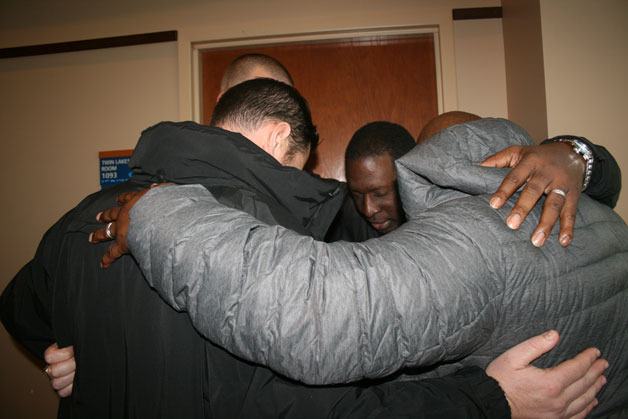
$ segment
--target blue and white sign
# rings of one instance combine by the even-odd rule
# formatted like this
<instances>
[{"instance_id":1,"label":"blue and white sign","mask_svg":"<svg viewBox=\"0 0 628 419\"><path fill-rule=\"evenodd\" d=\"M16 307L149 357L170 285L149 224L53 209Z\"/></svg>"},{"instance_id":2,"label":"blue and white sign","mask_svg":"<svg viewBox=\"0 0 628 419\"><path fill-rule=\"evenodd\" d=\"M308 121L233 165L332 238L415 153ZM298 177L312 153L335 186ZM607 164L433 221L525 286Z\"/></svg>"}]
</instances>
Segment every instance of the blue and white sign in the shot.
<instances>
[{"instance_id":1,"label":"blue and white sign","mask_svg":"<svg viewBox=\"0 0 628 419\"><path fill-rule=\"evenodd\" d=\"M107 151L99 153L100 167L100 184L103 189L129 180L133 172L129 169L129 162L133 150L117 150L115 151Z\"/></svg>"}]
</instances>

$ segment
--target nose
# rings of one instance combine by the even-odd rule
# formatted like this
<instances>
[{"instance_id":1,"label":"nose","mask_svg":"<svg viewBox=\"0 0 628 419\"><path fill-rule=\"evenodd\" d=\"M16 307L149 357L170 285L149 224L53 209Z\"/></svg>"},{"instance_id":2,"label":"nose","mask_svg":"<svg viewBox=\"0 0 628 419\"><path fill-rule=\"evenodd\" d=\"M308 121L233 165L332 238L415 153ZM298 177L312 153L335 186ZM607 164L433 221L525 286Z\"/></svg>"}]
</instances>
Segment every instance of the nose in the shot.
<instances>
[{"instance_id":1,"label":"nose","mask_svg":"<svg viewBox=\"0 0 628 419\"><path fill-rule=\"evenodd\" d=\"M369 194L365 194L363 201L364 216L368 218L372 217L372 216L378 212L378 208L376 204L372 198Z\"/></svg>"}]
</instances>

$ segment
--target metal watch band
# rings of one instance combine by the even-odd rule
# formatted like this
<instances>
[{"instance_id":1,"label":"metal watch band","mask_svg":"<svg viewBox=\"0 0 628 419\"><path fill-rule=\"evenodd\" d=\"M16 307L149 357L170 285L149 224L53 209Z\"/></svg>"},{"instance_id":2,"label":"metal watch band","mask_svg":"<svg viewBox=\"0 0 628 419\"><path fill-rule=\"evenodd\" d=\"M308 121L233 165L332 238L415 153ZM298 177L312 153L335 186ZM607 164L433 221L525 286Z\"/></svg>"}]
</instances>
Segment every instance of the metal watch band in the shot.
<instances>
[{"instance_id":1,"label":"metal watch band","mask_svg":"<svg viewBox=\"0 0 628 419\"><path fill-rule=\"evenodd\" d=\"M555 137L550 140L553 142L562 142L567 143L571 145L573 150L582 157L585 161L585 171L583 183L582 187L582 191L586 190L590 182L592 175L593 170L594 156L592 151L588 144L574 137Z\"/></svg>"}]
</instances>

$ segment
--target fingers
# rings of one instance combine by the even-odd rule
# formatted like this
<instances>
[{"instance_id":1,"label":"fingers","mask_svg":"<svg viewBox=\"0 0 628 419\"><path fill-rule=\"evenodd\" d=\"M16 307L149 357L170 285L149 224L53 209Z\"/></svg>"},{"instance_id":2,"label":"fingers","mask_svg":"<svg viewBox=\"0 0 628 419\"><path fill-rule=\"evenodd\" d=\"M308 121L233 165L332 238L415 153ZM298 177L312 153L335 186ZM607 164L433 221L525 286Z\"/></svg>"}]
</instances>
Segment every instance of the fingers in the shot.
<instances>
[{"instance_id":1,"label":"fingers","mask_svg":"<svg viewBox=\"0 0 628 419\"><path fill-rule=\"evenodd\" d=\"M130 192L123 194L118 197L118 202L124 205L121 207L111 208L102 212L98 216L99 221L108 222L107 226L97 230L90 234L89 241L92 243L97 243L114 238L114 242L108 247L106 252L101 259L101 267L107 268L116 260L128 252L128 246L126 241L126 237L129 227L129 213L134 204L150 189L144 189L134 192Z\"/></svg>"},{"instance_id":2,"label":"fingers","mask_svg":"<svg viewBox=\"0 0 628 419\"><path fill-rule=\"evenodd\" d=\"M49 346L46 350L44 354L44 358L47 364L53 364L64 361L74 357L73 345L59 349L56 343L52 344L54 345Z\"/></svg>"},{"instance_id":3,"label":"fingers","mask_svg":"<svg viewBox=\"0 0 628 419\"><path fill-rule=\"evenodd\" d=\"M534 246L539 247L543 246L547 238L550 234L554 226L560 217L566 201L566 197L555 191L557 189L551 189L544 203L539 223L531 236L531 240Z\"/></svg>"},{"instance_id":4,"label":"fingers","mask_svg":"<svg viewBox=\"0 0 628 419\"><path fill-rule=\"evenodd\" d=\"M74 357L70 358L70 359L55 363L50 365L47 369L48 374L51 379L57 379L71 374L75 371L76 367L75 361Z\"/></svg>"},{"instance_id":5,"label":"fingers","mask_svg":"<svg viewBox=\"0 0 628 419\"><path fill-rule=\"evenodd\" d=\"M551 330L539 335L535 336L526 340L511 348L495 360L501 358L512 366L512 368L518 369L526 367L533 361L542 355L555 347L559 340L559 334L555 330Z\"/></svg>"},{"instance_id":6,"label":"fingers","mask_svg":"<svg viewBox=\"0 0 628 419\"><path fill-rule=\"evenodd\" d=\"M538 247L544 244L556 222L560 219L559 242L564 246L568 246L572 241L577 202L579 198L583 172L582 159L564 144L545 144L540 146L520 147L516 149L509 148L488 158L481 165L493 167L515 166L511 172L506 176L490 201L491 206L496 209L501 208L508 199L518 190L523 187L519 198L507 219L508 226L513 229L518 229L543 194L548 192L539 223L531 237L533 244ZM561 188L567 195L562 197L550 192L553 188Z\"/></svg>"},{"instance_id":7,"label":"fingers","mask_svg":"<svg viewBox=\"0 0 628 419\"><path fill-rule=\"evenodd\" d=\"M111 238L107 233L107 226L94 231L90 235L88 239L90 243L99 243L105 241L109 241L116 237L117 233L117 223L113 222L109 228L111 234Z\"/></svg>"},{"instance_id":8,"label":"fingers","mask_svg":"<svg viewBox=\"0 0 628 419\"><path fill-rule=\"evenodd\" d=\"M117 242L115 242L109 246L106 252L103 256L101 260L101 266L104 268L108 268L112 263L123 255L129 251L123 245Z\"/></svg>"},{"instance_id":9,"label":"fingers","mask_svg":"<svg viewBox=\"0 0 628 419\"><path fill-rule=\"evenodd\" d=\"M119 205L123 205L135 198L138 194L143 194L143 191L131 191L118 195L116 199ZM159 184L154 184L150 186L153 187L153 185L157 185Z\"/></svg>"},{"instance_id":10,"label":"fingers","mask_svg":"<svg viewBox=\"0 0 628 419\"><path fill-rule=\"evenodd\" d=\"M97 221L101 222L102 223L107 223L112 221L116 221L118 218L121 207L112 207L114 208L109 208L99 213L96 217Z\"/></svg>"},{"instance_id":11,"label":"fingers","mask_svg":"<svg viewBox=\"0 0 628 419\"><path fill-rule=\"evenodd\" d=\"M496 209L501 208L508 199L522 186L526 183L532 171L532 167L522 162L507 174L497 190L492 196L490 202L491 207ZM522 220L516 224L518 228Z\"/></svg>"},{"instance_id":12,"label":"fingers","mask_svg":"<svg viewBox=\"0 0 628 419\"><path fill-rule=\"evenodd\" d=\"M560 223L559 242L563 247L567 247L573 239L575 219L576 215L577 207L580 195L580 190L573 190L568 193L562 210L560 216Z\"/></svg>"},{"instance_id":13,"label":"fingers","mask_svg":"<svg viewBox=\"0 0 628 419\"><path fill-rule=\"evenodd\" d=\"M480 165L484 167L495 167L497 168L512 167L516 166L522 157L522 153L523 147L519 146L510 146L503 150L490 156L483 161Z\"/></svg>"},{"instance_id":14,"label":"fingers","mask_svg":"<svg viewBox=\"0 0 628 419\"><path fill-rule=\"evenodd\" d=\"M570 419L584 419L598 404L598 400L594 399L583 411L571 417Z\"/></svg>"},{"instance_id":15,"label":"fingers","mask_svg":"<svg viewBox=\"0 0 628 419\"><path fill-rule=\"evenodd\" d=\"M56 378L51 380L51 384L54 390L58 391L58 392L73 384L74 376L75 378L75 374L74 372L70 373L70 374Z\"/></svg>"},{"instance_id":16,"label":"fingers","mask_svg":"<svg viewBox=\"0 0 628 419\"><path fill-rule=\"evenodd\" d=\"M46 349L44 356L46 362L50 364L46 367L45 371L51 381L52 388L56 390L60 397L67 397L72 393L74 376L75 376L76 366L74 355L73 347L71 346L59 349L56 343Z\"/></svg>"},{"instance_id":17,"label":"fingers","mask_svg":"<svg viewBox=\"0 0 628 419\"><path fill-rule=\"evenodd\" d=\"M54 343L51 345L45 350L44 354L44 358L48 364L51 361L48 361L48 357L49 357L53 354L58 350L58 346L57 343Z\"/></svg>"},{"instance_id":18,"label":"fingers","mask_svg":"<svg viewBox=\"0 0 628 419\"><path fill-rule=\"evenodd\" d=\"M62 398L64 398L70 396L72 393L73 387L73 383L71 383L71 384L57 391L58 395Z\"/></svg>"},{"instance_id":19,"label":"fingers","mask_svg":"<svg viewBox=\"0 0 628 419\"><path fill-rule=\"evenodd\" d=\"M600 356L600 351L595 348L590 348L581 352L573 358L565 361L553 368L546 370L548 375L552 375L554 379L558 380L565 385L570 385L583 378L585 375Z\"/></svg>"},{"instance_id":20,"label":"fingers","mask_svg":"<svg viewBox=\"0 0 628 419\"><path fill-rule=\"evenodd\" d=\"M565 392L565 396L570 402L566 411L566 416L569 417L579 414L584 410L595 400L596 396L606 383L606 378L602 375L608 366L608 361L599 358L591 367L583 377L568 387Z\"/></svg>"},{"instance_id":21,"label":"fingers","mask_svg":"<svg viewBox=\"0 0 628 419\"><path fill-rule=\"evenodd\" d=\"M528 182L521 193L507 220L507 225L512 229L518 229L532 209L544 194L550 181L548 179L537 176ZM561 203L555 215L557 219L562 207L562 202L558 202Z\"/></svg>"}]
</instances>

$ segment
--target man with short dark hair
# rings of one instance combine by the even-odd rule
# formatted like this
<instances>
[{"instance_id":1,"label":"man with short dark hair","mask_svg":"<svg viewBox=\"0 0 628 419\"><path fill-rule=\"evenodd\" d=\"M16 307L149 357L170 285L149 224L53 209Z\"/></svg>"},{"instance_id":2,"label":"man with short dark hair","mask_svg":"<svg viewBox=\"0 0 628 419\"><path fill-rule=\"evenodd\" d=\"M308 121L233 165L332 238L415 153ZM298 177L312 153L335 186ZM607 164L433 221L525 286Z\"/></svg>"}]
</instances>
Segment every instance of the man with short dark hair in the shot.
<instances>
[{"instance_id":1,"label":"man with short dark hair","mask_svg":"<svg viewBox=\"0 0 628 419\"><path fill-rule=\"evenodd\" d=\"M317 179L298 169L279 163L301 165L318 140L306 103L292 87L270 79L256 79L236 86L225 93L217 106L216 127L208 127L189 122L157 124L143 132L130 163L134 170L132 180L89 196L51 228L44 238L34 259L20 271L3 293L0 303L0 313L6 329L40 359L50 342L74 346L77 367L71 397L61 399L60 415L75 417L201 418L206 417L276 417L281 414L294 417L319 417L331 414L340 402L363 409L373 409L381 403L376 399L358 394L355 387L337 388L309 388L282 378L265 368L244 362L205 340L194 330L187 316L172 309L146 284L134 260L128 256L112 269L102 270L98 262L105 247L86 244L88 235L94 229L98 212L114 205L116 196L161 181L204 184L225 203L247 210L259 217L320 238L326 233L327 223L340 204L337 183Z\"/></svg>"},{"instance_id":2,"label":"man with short dark hair","mask_svg":"<svg viewBox=\"0 0 628 419\"><path fill-rule=\"evenodd\" d=\"M289 73L281 63L272 57L262 54L244 54L233 60L226 69L221 80L220 91L216 99L218 101L225 91L242 82L257 78L269 78L281 81L291 86L293 82ZM60 397L66 397L72 393L74 376L76 368L73 347L67 346L60 348L55 342L43 351L47 365L44 372L50 377L52 388L57 391Z\"/></svg>"},{"instance_id":3,"label":"man with short dark hair","mask_svg":"<svg viewBox=\"0 0 628 419\"><path fill-rule=\"evenodd\" d=\"M416 144L410 133L400 125L383 121L368 123L356 131L349 142L345 154L345 169L347 181L347 185L357 209L379 234L385 234L395 229L406 220L397 193L396 171L394 165L394 161L410 151Z\"/></svg>"},{"instance_id":4,"label":"man with short dark hair","mask_svg":"<svg viewBox=\"0 0 628 419\"><path fill-rule=\"evenodd\" d=\"M249 79L256 82L246 86L256 86L256 88L242 88L240 83L228 90L228 94L224 93L215 107L210 125L223 127L228 130L234 128L239 131L246 130L244 135L255 143L285 166L291 166L299 169L303 168L310 154L318 144L318 135L309 115L309 109L303 97L295 90L282 83L278 84L267 78L263 79ZM268 138L257 138L271 128L276 129L276 133ZM274 142L278 138L286 138L284 142Z\"/></svg>"}]
</instances>

